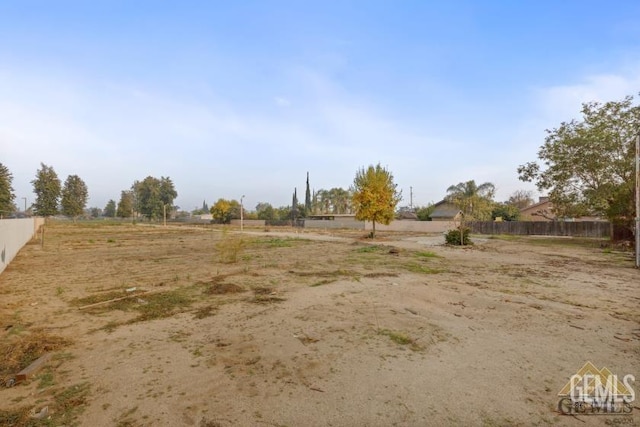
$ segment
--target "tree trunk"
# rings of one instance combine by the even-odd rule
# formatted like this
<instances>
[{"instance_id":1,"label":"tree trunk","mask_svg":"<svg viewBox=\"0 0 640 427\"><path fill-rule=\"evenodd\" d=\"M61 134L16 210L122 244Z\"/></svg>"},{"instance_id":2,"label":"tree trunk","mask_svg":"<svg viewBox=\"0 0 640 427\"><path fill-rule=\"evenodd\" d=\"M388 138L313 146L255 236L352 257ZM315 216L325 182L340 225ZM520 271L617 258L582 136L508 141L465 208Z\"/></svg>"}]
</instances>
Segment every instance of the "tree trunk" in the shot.
<instances>
[{"instance_id":1,"label":"tree trunk","mask_svg":"<svg viewBox=\"0 0 640 427\"><path fill-rule=\"evenodd\" d=\"M373 227L372 233L371 237L374 238L375 236L375 224L376 224L375 220L372 221Z\"/></svg>"}]
</instances>

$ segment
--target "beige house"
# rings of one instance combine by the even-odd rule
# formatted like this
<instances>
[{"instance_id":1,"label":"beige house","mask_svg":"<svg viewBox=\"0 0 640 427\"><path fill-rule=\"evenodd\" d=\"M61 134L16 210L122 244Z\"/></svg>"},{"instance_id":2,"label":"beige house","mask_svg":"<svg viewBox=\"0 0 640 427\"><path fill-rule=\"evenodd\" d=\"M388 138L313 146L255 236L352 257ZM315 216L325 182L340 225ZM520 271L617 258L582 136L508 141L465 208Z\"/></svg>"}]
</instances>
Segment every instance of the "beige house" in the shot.
<instances>
[{"instance_id":1,"label":"beige house","mask_svg":"<svg viewBox=\"0 0 640 427\"><path fill-rule=\"evenodd\" d=\"M550 221L557 220L553 209L553 204L550 202L548 197L540 197L538 202L534 204L520 210L520 221Z\"/></svg>"},{"instance_id":2,"label":"beige house","mask_svg":"<svg viewBox=\"0 0 640 427\"><path fill-rule=\"evenodd\" d=\"M585 221L602 221L606 220L597 216L584 216L573 218L558 218L554 210L553 204L550 202L548 197L540 197L539 202L520 210L521 215L520 220L523 221L554 221L558 220L563 221L574 221L578 222Z\"/></svg>"},{"instance_id":3,"label":"beige house","mask_svg":"<svg viewBox=\"0 0 640 427\"><path fill-rule=\"evenodd\" d=\"M445 200L442 200L434 205L434 209L430 216L433 221L455 221L460 219L462 212L453 204Z\"/></svg>"}]
</instances>

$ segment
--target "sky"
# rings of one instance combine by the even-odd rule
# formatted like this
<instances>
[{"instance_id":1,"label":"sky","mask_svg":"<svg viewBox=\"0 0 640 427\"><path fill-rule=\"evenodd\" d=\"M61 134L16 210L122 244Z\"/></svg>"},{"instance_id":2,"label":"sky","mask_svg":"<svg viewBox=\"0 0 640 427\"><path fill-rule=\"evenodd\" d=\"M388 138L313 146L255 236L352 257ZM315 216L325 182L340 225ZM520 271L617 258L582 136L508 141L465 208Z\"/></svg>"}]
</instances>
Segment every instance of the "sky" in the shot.
<instances>
[{"instance_id":1,"label":"sky","mask_svg":"<svg viewBox=\"0 0 640 427\"><path fill-rule=\"evenodd\" d=\"M469 180L495 183L498 201L506 200L515 190L531 190L539 196L534 184L518 181L517 166L536 159L547 130L580 116L581 102L619 100L640 94L640 4L637 0L435 1L333 1L261 1L0 0L0 162L11 171L17 206L34 202L32 182L41 163L53 167L63 183L68 175L79 175L89 188L88 207L104 208L109 199L119 200L121 191L148 176L172 178L178 194L175 204L188 211L221 198L243 200L247 210L264 201L276 207L290 205L295 187L302 200L308 171L312 189L349 188L358 169L379 163L389 169L403 195L402 205L422 206L443 199L449 186Z\"/></svg>"}]
</instances>

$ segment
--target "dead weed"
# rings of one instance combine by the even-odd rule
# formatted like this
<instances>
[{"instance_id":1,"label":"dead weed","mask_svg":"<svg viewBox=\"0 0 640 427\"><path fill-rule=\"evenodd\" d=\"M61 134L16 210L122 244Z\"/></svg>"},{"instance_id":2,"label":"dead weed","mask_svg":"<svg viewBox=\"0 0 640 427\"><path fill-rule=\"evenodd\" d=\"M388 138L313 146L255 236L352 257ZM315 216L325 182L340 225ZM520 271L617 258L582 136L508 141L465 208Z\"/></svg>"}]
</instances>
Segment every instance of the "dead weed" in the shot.
<instances>
[{"instance_id":1,"label":"dead weed","mask_svg":"<svg viewBox=\"0 0 640 427\"><path fill-rule=\"evenodd\" d=\"M71 341L65 338L53 335L49 335L40 329L26 334L15 335L6 339L0 343L0 378L17 373L46 353L58 350L71 344Z\"/></svg>"}]
</instances>

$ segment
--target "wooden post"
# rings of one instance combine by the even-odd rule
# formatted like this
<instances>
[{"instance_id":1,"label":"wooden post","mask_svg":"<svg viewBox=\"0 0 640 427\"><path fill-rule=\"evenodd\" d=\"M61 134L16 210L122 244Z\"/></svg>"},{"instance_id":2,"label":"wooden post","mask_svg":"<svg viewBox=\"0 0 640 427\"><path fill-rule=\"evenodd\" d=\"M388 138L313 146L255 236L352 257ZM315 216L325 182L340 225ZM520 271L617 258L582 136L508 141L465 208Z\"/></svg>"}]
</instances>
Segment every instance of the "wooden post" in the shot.
<instances>
[{"instance_id":1,"label":"wooden post","mask_svg":"<svg viewBox=\"0 0 640 427\"><path fill-rule=\"evenodd\" d=\"M636 205L635 214L635 264L636 268L640 268L640 134L638 134L636 138L636 146L635 150L636 164L635 195L635 207Z\"/></svg>"}]
</instances>

